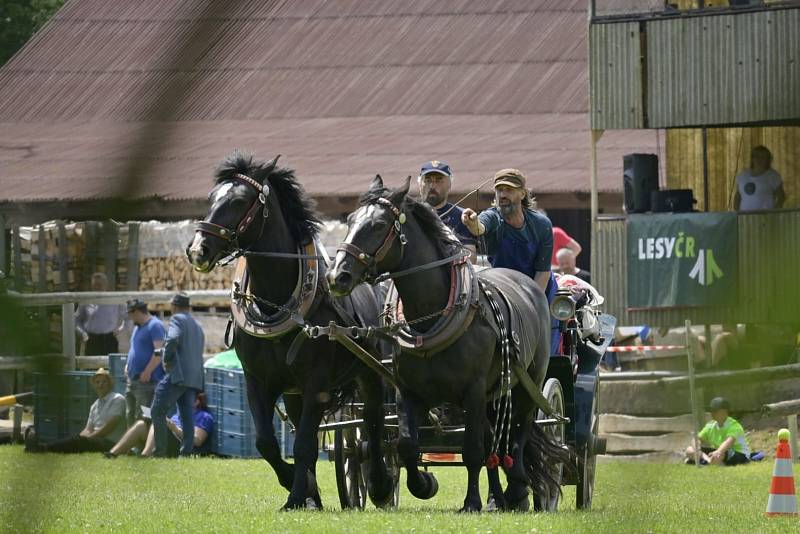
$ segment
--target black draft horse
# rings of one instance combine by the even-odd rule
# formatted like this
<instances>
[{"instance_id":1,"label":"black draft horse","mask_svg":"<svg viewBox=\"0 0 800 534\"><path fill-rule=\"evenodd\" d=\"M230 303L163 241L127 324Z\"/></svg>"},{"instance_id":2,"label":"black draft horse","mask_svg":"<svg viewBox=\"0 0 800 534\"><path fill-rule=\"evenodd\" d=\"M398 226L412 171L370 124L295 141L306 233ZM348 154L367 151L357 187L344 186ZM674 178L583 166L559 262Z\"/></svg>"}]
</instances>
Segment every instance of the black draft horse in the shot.
<instances>
[{"instance_id":1,"label":"black draft horse","mask_svg":"<svg viewBox=\"0 0 800 534\"><path fill-rule=\"evenodd\" d=\"M322 245L316 240L320 223L311 201L295 178L291 169L277 167L277 158L269 163L254 162L251 156L234 151L216 170L214 187L209 195L210 207L186 252L196 271L209 272L226 256L236 254L245 257L250 287L238 289L253 324L268 328L269 324L294 322L280 335L267 338L252 336L237 319L233 345L244 369L249 405L256 425L258 451L275 471L281 485L290 492L284 509L322 506L314 477L318 449L317 434L324 411L335 409L356 383L365 405L366 430L370 446L369 495L376 506L389 505L393 492L393 484L382 453L383 427L383 387L380 379L338 343L322 339L293 341L300 335L299 320L308 324L327 325L329 321L353 325L376 324L381 305L371 287L363 285L348 299L333 299L325 286ZM275 402L282 393L289 417L296 426L293 465L282 459L272 423ZM301 275L308 260L323 271L316 279L317 287L311 289ZM314 295L301 320L297 317L303 310L303 301ZM299 297L295 291L300 286L304 290Z\"/></svg>"},{"instance_id":2,"label":"black draft horse","mask_svg":"<svg viewBox=\"0 0 800 534\"><path fill-rule=\"evenodd\" d=\"M360 208L350 216L346 241L342 244L328 278L331 291L338 295L348 294L357 284L380 273L397 273L394 282L401 300L406 321L422 320L415 328L423 333L436 323L435 315L449 305L451 286L451 265L440 263L462 248L429 206L408 197L409 182L397 190L386 189L377 175L368 192L362 196ZM408 472L407 487L417 498L431 498L438 487L433 475L418 469L419 446L417 428L429 409L450 402L464 410L465 431L462 456L468 471L468 487L462 511L480 511L479 473L487 459L487 449L493 438L489 401L501 378L501 347L491 313L476 313L467 330L440 352L426 358L405 349L395 359L402 401L397 405L401 420L398 452ZM552 441L534 421L535 403L519 384L512 388L511 430L506 445L514 466L503 465L508 483L508 489L503 494L496 469L490 471L490 493L500 508L522 510L529 506L529 486L539 495L560 493L560 487L549 466L569 462L569 454ZM537 387L541 388L547 369L550 348L550 314L545 294L532 279L516 271L505 269L488 269L477 273L479 278L497 288L521 315L524 331L519 334L528 338L521 360L528 364L527 371ZM480 292L479 308L487 309L486 295Z\"/></svg>"}]
</instances>

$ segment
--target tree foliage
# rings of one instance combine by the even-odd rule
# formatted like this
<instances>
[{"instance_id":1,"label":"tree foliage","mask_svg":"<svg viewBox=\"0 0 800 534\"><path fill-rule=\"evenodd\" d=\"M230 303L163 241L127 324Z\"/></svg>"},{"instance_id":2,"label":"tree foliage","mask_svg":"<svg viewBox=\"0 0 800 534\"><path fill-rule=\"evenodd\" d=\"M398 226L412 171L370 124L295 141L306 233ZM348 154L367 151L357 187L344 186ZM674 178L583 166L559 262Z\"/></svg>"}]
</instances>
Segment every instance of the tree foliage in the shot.
<instances>
[{"instance_id":1,"label":"tree foliage","mask_svg":"<svg viewBox=\"0 0 800 534\"><path fill-rule=\"evenodd\" d=\"M0 0L0 65L5 64L28 40L63 4L65 0Z\"/></svg>"}]
</instances>

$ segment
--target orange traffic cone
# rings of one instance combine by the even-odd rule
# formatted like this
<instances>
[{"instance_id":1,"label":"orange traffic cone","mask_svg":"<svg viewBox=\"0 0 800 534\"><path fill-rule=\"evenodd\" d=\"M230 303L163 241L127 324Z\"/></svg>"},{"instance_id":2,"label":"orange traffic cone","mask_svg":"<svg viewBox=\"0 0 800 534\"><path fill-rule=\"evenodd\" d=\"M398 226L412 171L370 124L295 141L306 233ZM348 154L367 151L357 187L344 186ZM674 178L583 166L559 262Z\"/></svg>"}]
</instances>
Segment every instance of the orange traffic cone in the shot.
<instances>
[{"instance_id":1,"label":"orange traffic cone","mask_svg":"<svg viewBox=\"0 0 800 534\"><path fill-rule=\"evenodd\" d=\"M777 448L772 480L766 513L767 516L786 515L797 515L797 499L795 495L795 488L790 447L788 442L790 434L788 429L782 429L778 432L779 442Z\"/></svg>"}]
</instances>

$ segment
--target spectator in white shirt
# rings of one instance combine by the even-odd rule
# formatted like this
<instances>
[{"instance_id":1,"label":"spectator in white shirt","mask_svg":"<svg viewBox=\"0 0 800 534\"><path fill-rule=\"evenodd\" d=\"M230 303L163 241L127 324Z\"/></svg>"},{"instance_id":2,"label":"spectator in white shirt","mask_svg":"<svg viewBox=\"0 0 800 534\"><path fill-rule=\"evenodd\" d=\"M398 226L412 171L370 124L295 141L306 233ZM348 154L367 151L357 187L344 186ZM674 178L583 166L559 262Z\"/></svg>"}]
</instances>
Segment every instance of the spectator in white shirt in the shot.
<instances>
[{"instance_id":1,"label":"spectator in white shirt","mask_svg":"<svg viewBox=\"0 0 800 534\"><path fill-rule=\"evenodd\" d=\"M778 172L771 168L772 160L772 153L764 146L758 145L751 150L751 167L743 170L736 177L736 192L734 198L734 210L739 211L749 211L768 210L782 207L786 197L782 178Z\"/></svg>"},{"instance_id":2,"label":"spectator in white shirt","mask_svg":"<svg viewBox=\"0 0 800 534\"><path fill-rule=\"evenodd\" d=\"M121 438L125 430L126 400L121 394L113 392L113 379L107 370L100 368L91 379L91 383L98 397L91 407L85 428L78 435L46 444L39 444L34 435L26 440L26 452L57 452L61 453L104 452L110 450L114 443Z\"/></svg>"},{"instance_id":3,"label":"spectator in white shirt","mask_svg":"<svg viewBox=\"0 0 800 534\"><path fill-rule=\"evenodd\" d=\"M125 306L120 304L83 304L78 307L75 315L76 321L76 329L85 345L85 355L106 355L119 352L117 337L124 329L127 312ZM91 280L91 291L108 291L108 280L105 273L93 273Z\"/></svg>"}]
</instances>

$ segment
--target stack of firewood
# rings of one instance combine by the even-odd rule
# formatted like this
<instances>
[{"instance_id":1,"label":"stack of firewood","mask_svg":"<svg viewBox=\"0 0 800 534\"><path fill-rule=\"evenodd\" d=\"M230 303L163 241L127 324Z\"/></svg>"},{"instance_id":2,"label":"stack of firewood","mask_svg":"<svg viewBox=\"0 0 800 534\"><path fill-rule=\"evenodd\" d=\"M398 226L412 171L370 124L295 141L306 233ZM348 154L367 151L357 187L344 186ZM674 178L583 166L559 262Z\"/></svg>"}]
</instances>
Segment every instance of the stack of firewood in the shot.
<instances>
[{"instance_id":1,"label":"stack of firewood","mask_svg":"<svg viewBox=\"0 0 800 534\"><path fill-rule=\"evenodd\" d=\"M196 290L227 289L231 287L233 271L233 266L218 267L209 273L201 273L194 270L184 254L177 256L144 258L139 260L139 289L143 291L150 290Z\"/></svg>"}]
</instances>

